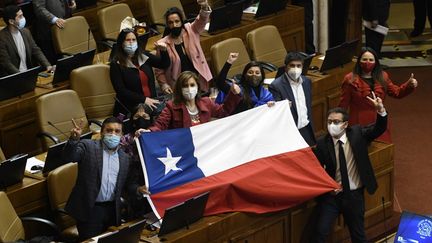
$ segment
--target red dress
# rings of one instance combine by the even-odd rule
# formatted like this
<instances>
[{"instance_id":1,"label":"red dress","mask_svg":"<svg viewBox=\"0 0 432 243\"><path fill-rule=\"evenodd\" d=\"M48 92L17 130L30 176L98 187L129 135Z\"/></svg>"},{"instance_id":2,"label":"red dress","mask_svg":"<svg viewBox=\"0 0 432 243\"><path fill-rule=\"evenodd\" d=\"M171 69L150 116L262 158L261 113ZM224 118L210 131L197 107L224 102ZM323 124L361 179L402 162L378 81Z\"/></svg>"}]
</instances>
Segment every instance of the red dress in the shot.
<instances>
[{"instance_id":1,"label":"red dress","mask_svg":"<svg viewBox=\"0 0 432 243\"><path fill-rule=\"evenodd\" d=\"M344 78L342 86L342 91L339 106L348 110L349 110L349 124L352 125L358 124L363 125L367 125L375 122L376 118L376 109L365 96L371 96L371 88L367 82L357 75L353 77L353 73L349 73ZM375 80L374 85L374 91L376 96L381 98L384 101L386 94L395 98L402 98L413 92L415 88L410 85L408 81L399 86L393 83L386 72L383 72L383 77L387 87L386 91L384 88L379 82ZM389 124L386 131L377 140L391 143L391 138L389 129L390 123Z\"/></svg>"}]
</instances>

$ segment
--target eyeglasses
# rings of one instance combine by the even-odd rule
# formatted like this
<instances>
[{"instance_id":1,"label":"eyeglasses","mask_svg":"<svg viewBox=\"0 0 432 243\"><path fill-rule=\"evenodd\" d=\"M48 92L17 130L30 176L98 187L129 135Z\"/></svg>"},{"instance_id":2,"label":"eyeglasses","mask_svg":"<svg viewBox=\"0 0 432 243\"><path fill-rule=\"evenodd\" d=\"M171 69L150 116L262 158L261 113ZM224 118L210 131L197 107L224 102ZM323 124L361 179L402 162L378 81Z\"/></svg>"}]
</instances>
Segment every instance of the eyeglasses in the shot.
<instances>
[{"instance_id":1,"label":"eyeglasses","mask_svg":"<svg viewBox=\"0 0 432 243\"><path fill-rule=\"evenodd\" d=\"M346 121L338 120L329 120L331 119L327 120L327 124L330 125L333 123L333 124L338 125Z\"/></svg>"}]
</instances>

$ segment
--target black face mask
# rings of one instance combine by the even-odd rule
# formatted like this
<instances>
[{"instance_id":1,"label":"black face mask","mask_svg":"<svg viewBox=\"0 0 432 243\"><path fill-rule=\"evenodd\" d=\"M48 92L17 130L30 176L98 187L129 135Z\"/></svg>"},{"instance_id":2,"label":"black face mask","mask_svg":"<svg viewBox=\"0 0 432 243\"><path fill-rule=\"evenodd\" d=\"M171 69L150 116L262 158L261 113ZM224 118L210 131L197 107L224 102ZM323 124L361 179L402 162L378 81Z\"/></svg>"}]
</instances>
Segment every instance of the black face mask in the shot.
<instances>
[{"instance_id":1,"label":"black face mask","mask_svg":"<svg viewBox=\"0 0 432 243\"><path fill-rule=\"evenodd\" d=\"M170 32L173 37L177 37L181 34L182 28L183 27L174 27L170 29Z\"/></svg>"},{"instance_id":2,"label":"black face mask","mask_svg":"<svg viewBox=\"0 0 432 243\"><path fill-rule=\"evenodd\" d=\"M152 124L151 120L148 120L142 117L140 117L134 120L133 121L133 125L135 129L135 130L142 129L146 129Z\"/></svg>"}]
</instances>

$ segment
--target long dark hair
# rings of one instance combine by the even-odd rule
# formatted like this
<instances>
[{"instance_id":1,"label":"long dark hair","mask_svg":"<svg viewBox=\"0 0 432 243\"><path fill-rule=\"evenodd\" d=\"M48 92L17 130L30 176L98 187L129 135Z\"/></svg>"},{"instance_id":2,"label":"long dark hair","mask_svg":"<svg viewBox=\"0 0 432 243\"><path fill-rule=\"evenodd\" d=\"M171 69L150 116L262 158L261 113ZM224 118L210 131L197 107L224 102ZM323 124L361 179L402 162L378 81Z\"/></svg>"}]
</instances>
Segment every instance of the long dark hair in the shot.
<instances>
[{"instance_id":1,"label":"long dark hair","mask_svg":"<svg viewBox=\"0 0 432 243\"><path fill-rule=\"evenodd\" d=\"M175 83L173 94L173 103L179 105L177 104L185 103L185 99L183 96L182 89L185 83L191 78L192 78L196 81L197 87L198 92L197 93L195 100L200 98L200 86L198 78L198 75L193 72L189 71L185 71L180 74Z\"/></svg>"},{"instance_id":2,"label":"long dark hair","mask_svg":"<svg viewBox=\"0 0 432 243\"><path fill-rule=\"evenodd\" d=\"M265 78L265 75L264 70L262 66L259 62L253 61L251 61L244 67L240 81L240 83L243 89L243 99L246 104L247 104L248 108L252 108L254 105L252 102L251 98L250 93L253 88L250 85L246 77L247 75L248 70L253 67L259 67L261 74L262 80L261 78L260 84L260 86Z\"/></svg>"},{"instance_id":3,"label":"long dark hair","mask_svg":"<svg viewBox=\"0 0 432 243\"><path fill-rule=\"evenodd\" d=\"M372 76L373 80L379 82L383 87L386 90L387 87L383 76L383 70L380 64L379 59L379 58L376 53L372 48L368 47L363 47L360 54L357 59L357 61L354 67L353 74L358 76L361 77L362 71L362 69L360 65L361 59L364 53L368 52L372 53L375 59L375 66L373 70L372 71Z\"/></svg>"},{"instance_id":4,"label":"long dark hair","mask_svg":"<svg viewBox=\"0 0 432 243\"><path fill-rule=\"evenodd\" d=\"M164 15L165 19L165 27L164 31L163 36L164 37L170 34L171 34L171 30L168 26L168 18L170 15L177 14L181 20L182 26L183 28L184 22L183 12L177 7L171 7L166 11Z\"/></svg>"},{"instance_id":5,"label":"long dark hair","mask_svg":"<svg viewBox=\"0 0 432 243\"><path fill-rule=\"evenodd\" d=\"M144 52L140 44L138 39L138 35L134 29L127 28L122 30L121 30L117 38L116 44L115 53L113 60L115 62L119 62L121 66L127 66L127 61L129 57L123 48L123 44L126 38L126 37L129 33L133 33L135 36L137 40L138 45L138 49L137 50L132 58L132 63L137 63L138 57L139 56Z\"/></svg>"}]
</instances>

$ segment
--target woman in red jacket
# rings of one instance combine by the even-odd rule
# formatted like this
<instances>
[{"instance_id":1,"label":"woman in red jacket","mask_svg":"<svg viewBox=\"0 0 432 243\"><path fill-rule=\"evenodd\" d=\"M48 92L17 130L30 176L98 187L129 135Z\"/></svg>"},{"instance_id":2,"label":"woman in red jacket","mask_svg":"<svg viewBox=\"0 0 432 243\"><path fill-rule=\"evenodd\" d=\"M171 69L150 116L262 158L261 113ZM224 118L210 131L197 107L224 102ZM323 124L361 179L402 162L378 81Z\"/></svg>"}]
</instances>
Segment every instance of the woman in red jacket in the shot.
<instances>
[{"instance_id":1,"label":"woman in red jacket","mask_svg":"<svg viewBox=\"0 0 432 243\"><path fill-rule=\"evenodd\" d=\"M350 125L358 124L363 125L367 125L375 122L376 116L375 107L365 98L368 96L372 97L371 93L373 92L384 101L386 94L395 98L402 98L413 92L417 85L417 81L412 73L408 81L399 86L393 83L386 72L382 70L377 55L373 49L367 47L362 49L362 51L358 58L353 71L345 76L342 86L342 92L339 106L349 110L350 115L349 122ZM386 132L378 138L378 140L391 143L391 138L388 126Z\"/></svg>"},{"instance_id":2,"label":"woman in red jacket","mask_svg":"<svg viewBox=\"0 0 432 243\"><path fill-rule=\"evenodd\" d=\"M207 97L200 97L198 92L200 89L198 79L198 77L194 72L186 71L181 73L175 84L173 96L173 100L168 102L166 106L155 122L153 126L149 128L152 131L156 131L169 129L190 127L210 121L211 118L221 118L231 114L241 100L241 96L239 95L241 91L238 85L232 85L231 89L223 105L216 104Z\"/></svg>"}]
</instances>

